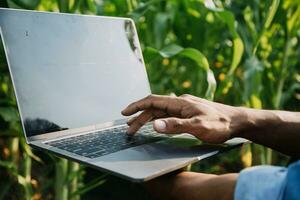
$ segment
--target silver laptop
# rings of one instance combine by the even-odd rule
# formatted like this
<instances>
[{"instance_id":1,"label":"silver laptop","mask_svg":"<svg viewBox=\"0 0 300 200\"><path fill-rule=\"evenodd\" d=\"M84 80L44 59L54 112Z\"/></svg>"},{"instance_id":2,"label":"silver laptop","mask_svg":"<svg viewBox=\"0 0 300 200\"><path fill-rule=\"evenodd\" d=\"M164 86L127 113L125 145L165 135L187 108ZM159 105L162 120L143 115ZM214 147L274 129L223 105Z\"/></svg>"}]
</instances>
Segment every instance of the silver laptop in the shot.
<instances>
[{"instance_id":1,"label":"silver laptop","mask_svg":"<svg viewBox=\"0 0 300 200\"><path fill-rule=\"evenodd\" d=\"M146 96L151 93L138 38L134 22L130 19L124 18L76 15L6 9L0 9L0 30L14 87L25 137L28 144L32 146L88 165L100 170L137 182L143 182L167 173L240 144L244 141L236 138L222 145L205 145L187 133L171 137L155 133L151 124L147 124L133 137L127 136L127 119L119 112L130 103Z\"/></svg>"}]
</instances>

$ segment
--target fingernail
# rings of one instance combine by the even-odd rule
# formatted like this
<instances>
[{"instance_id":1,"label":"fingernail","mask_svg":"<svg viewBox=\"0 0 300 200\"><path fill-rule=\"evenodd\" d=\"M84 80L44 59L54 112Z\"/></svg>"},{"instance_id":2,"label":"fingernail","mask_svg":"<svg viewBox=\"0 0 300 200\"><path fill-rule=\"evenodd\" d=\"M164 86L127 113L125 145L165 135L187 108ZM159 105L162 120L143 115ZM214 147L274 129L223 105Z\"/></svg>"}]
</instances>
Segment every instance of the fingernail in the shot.
<instances>
[{"instance_id":1,"label":"fingernail","mask_svg":"<svg viewBox=\"0 0 300 200\"><path fill-rule=\"evenodd\" d=\"M127 135L129 135L129 136L134 134L130 131L127 131Z\"/></svg>"},{"instance_id":2,"label":"fingernail","mask_svg":"<svg viewBox=\"0 0 300 200\"><path fill-rule=\"evenodd\" d=\"M166 125L165 121L161 120L156 120L154 121L154 125L156 129L156 130L161 131L165 131L166 129Z\"/></svg>"},{"instance_id":3,"label":"fingernail","mask_svg":"<svg viewBox=\"0 0 300 200\"><path fill-rule=\"evenodd\" d=\"M125 133L129 136L133 136L134 134L130 132Z\"/></svg>"},{"instance_id":4,"label":"fingernail","mask_svg":"<svg viewBox=\"0 0 300 200\"><path fill-rule=\"evenodd\" d=\"M132 127L130 125L127 130L127 134L129 135L133 135L135 133Z\"/></svg>"},{"instance_id":5,"label":"fingernail","mask_svg":"<svg viewBox=\"0 0 300 200\"><path fill-rule=\"evenodd\" d=\"M128 125L130 125L135 121L136 117L132 117L134 118L130 118L127 122Z\"/></svg>"}]
</instances>

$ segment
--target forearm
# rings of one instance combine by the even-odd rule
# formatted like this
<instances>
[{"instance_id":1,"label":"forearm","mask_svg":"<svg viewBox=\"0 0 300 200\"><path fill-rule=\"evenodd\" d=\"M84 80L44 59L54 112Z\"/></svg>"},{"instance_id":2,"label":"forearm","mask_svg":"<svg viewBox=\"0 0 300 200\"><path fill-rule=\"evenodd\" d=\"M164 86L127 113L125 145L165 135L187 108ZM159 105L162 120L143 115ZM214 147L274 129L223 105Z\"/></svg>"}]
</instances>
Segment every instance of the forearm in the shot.
<instances>
[{"instance_id":1,"label":"forearm","mask_svg":"<svg viewBox=\"0 0 300 200\"><path fill-rule=\"evenodd\" d=\"M293 156L300 157L300 113L298 112L277 111L261 110L242 108L243 116L238 119L241 123L240 127L237 128L238 131L235 132L235 136L245 138L250 140L256 143L264 145L286 154Z\"/></svg>"},{"instance_id":2,"label":"forearm","mask_svg":"<svg viewBox=\"0 0 300 200\"><path fill-rule=\"evenodd\" d=\"M145 183L147 190L155 197L159 199L182 200L197 200L201 199L210 200L229 200L233 199L236 182L238 174L227 174L218 176L216 175L199 173L191 172L183 172L173 175L167 175L150 181Z\"/></svg>"}]
</instances>

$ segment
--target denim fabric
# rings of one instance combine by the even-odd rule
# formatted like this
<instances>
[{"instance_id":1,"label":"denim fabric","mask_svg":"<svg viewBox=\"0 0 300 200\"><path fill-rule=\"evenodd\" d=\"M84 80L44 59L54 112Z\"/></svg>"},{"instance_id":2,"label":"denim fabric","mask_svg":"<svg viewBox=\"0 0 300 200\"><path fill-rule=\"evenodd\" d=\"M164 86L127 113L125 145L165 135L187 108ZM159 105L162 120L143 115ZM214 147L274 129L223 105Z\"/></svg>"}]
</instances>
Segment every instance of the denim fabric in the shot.
<instances>
[{"instance_id":1,"label":"denim fabric","mask_svg":"<svg viewBox=\"0 0 300 200\"><path fill-rule=\"evenodd\" d=\"M254 167L243 170L240 174L238 178L234 196L235 200L289 200L300 199L300 161L297 161L289 166L288 168L281 167L267 166L262 166Z\"/></svg>"},{"instance_id":2,"label":"denim fabric","mask_svg":"<svg viewBox=\"0 0 300 200\"><path fill-rule=\"evenodd\" d=\"M285 184L284 184L287 172L286 168L279 167L265 166L258 166L243 170L239 175L235 191L234 199L237 200L277 200L282 199L282 196Z\"/></svg>"},{"instance_id":3,"label":"denim fabric","mask_svg":"<svg viewBox=\"0 0 300 200\"><path fill-rule=\"evenodd\" d=\"M299 200L300 198L300 161L297 161L289 166L286 178L286 187L284 193L284 200Z\"/></svg>"}]
</instances>

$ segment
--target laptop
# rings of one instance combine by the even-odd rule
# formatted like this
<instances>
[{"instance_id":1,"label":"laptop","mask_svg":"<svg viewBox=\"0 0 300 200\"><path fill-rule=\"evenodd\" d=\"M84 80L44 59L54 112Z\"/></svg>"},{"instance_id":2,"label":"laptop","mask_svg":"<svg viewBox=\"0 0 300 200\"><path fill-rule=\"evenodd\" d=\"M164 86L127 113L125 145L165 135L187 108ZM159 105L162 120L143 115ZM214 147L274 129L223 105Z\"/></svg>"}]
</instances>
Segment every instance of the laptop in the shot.
<instances>
[{"instance_id":1,"label":"laptop","mask_svg":"<svg viewBox=\"0 0 300 200\"><path fill-rule=\"evenodd\" d=\"M127 133L127 119L119 113L130 103L151 94L149 83L134 22L130 19L126 18L78 15L8 9L0 8L0 31L15 92L22 125L27 143L31 146L87 165L134 182L143 182L184 167L190 164L241 144L245 141L237 138L220 145L202 144L199 140L188 134L183 134L172 136L164 135L154 132L151 122L143 127L135 136L129 137Z\"/></svg>"}]
</instances>

